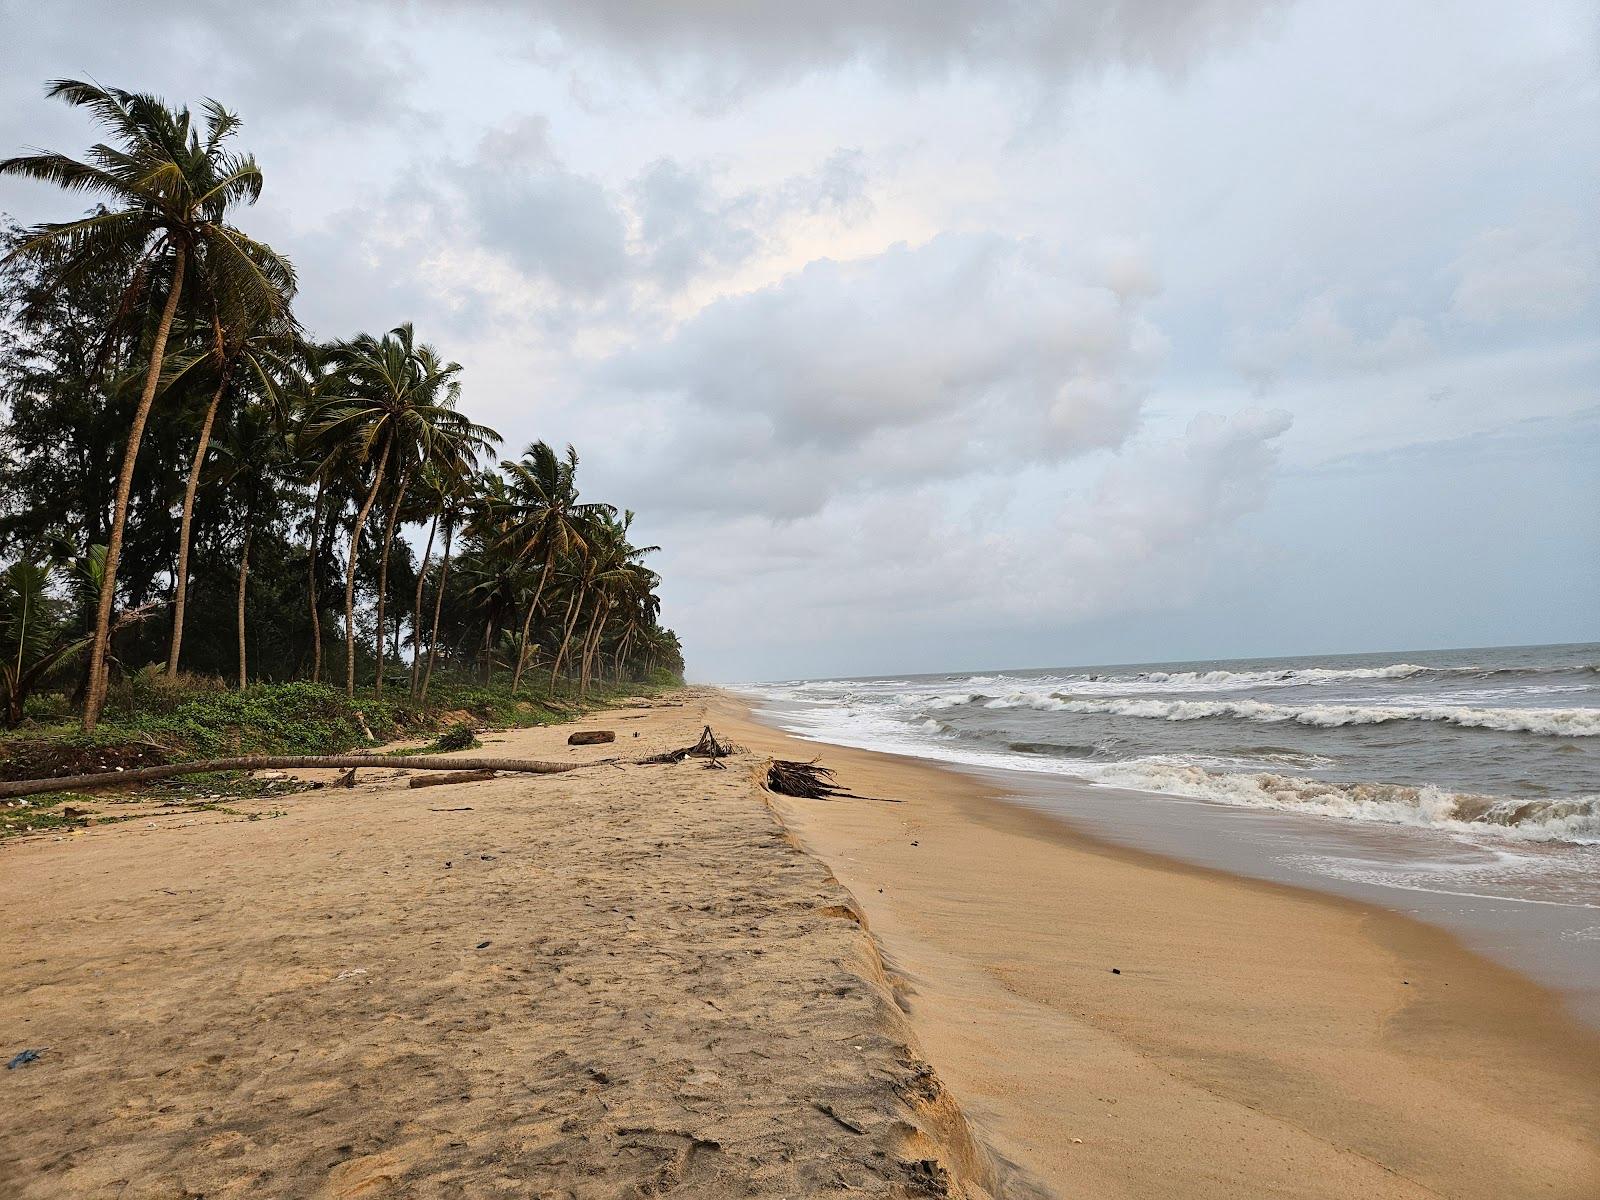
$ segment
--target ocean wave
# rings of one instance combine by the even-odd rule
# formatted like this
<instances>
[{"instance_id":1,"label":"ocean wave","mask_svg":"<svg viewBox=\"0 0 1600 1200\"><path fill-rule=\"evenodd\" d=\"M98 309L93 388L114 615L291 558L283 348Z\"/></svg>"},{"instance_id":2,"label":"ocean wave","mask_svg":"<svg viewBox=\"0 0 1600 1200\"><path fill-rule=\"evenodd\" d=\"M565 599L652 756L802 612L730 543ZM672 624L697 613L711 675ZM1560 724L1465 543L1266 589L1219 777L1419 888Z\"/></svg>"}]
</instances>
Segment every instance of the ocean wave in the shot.
<instances>
[{"instance_id":1,"label":"ocean wave","mask_svg":"<svg viewBox=\"0 0 1600 1200\"><path fill-rule=\"evenodd\" d=\"M1530 840L1600 845L1600 794L1524 799L1455 792L1436 787L1373 783L1342 783L1269 773L1236 773L1211 771L1194 765L1148 759L1088 768L1084 773L1096 783L1185 796L1224 804L1470 833L1492 832Z\"/></svg>"},{"instance_id":2,"label":"ocean wave","mask_svg":"<svg viewBox=\"0 0 1600 1200\"><path fill-rule=\"evenodd\" d=\"M1555 675L1594 676L1600 669L1595 665L1507 667L1468 666L1442 667L1403 662L1379 666L1352 668L1324 667L1283 667L1253 670L1218 669L1182 671L1153 670L1135 673L1077 673L1059 677L1072 686L1092 685L1096 687L1121 686L1140 688L1158 686L1165 690L1210 690L1243 689L1266 686L1295 686L1356 683L1395 680L1492 679L1503 676L1540 678ZM991 677L984 682L997 682Z\"/></svg>"},{"instance_id":3,"label":"ocean wave","mask_svg":"<svg viewBox=\"0 0 1600 1200\"><path fill-rule=\"evenodd\" d=\"M1341 704L1286 705L1250 700L1227 701L1142 698L1080 699L1067 694L1018 692L995 698L972 697L968 702L995 709L1027 707L1042 711L1108 715L1175 721L1228 718L1264 723L1292 723L1323 728L1407 721L1434 722L1463 727L1562 737L1600 736L1600 708L1492 708L1434 705L1377 705Z\"/></svg>"},{"instance_id":4,"label":"ocean wave","mask_svg":"<svg viewBox=\"0 0 1600 1200\"><path fill-rule=\"evenodd\" d=\"M1158 671L1143 673L1132 678L1151 682L1175 684L1207 684L1314 683L1407 678L1429 672L1433 669L1417 664L1399 663L1384 666L1367 668L1286 668L1251 671L1235 671L1223 670L1170 672Z\"/></svg>"}]
</instances>

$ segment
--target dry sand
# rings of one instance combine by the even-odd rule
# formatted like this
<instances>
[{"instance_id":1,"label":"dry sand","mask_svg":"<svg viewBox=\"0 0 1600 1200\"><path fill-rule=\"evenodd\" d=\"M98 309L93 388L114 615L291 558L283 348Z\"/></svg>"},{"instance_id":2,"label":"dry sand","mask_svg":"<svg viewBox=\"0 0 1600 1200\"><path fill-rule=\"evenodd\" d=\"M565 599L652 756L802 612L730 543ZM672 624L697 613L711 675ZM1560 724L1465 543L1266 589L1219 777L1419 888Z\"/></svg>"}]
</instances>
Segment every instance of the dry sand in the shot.
<instances>
[{"instance_id":1,"label":"dry sand","mask_svg":"<svg viewBox=\"0 0 1600 1200\"><path fill-rule=\"evenodd\" d=\"M393 771L372 770L354 791L327 790L229 807L273 816L264 820L213 812L136 821L0 846L0 903L7 927L0 953L0 1050L47 1047L37 1061L0 1075L0 1197L617 1197L674 1193L686 1196L983 1196L959 1115L918 1053L848 897L819 861L795 848L737 760L720 772L693 761L409 790ZM489 735L488 752L554 758L638 757L696 740L699 711L674 706L599 714L575 727L616 727L620 745L566 748L567 727Z\"/></svg>"},{"instance_id":2,"label":"dry sand","mask_svg":"<svg viewBox=\"0 0 1600 1200\"><path fill-rule=\"evenodd\" d=\"M686 704L596 715L576 727L616 727L620 744L568 750L565 727L490 735L486 752L552 758L634 757L693 741L704 719L756 752L824 758L856 793L905 802L769 800L752 786L748 754L713 772L696 760L411 790L390 771L369 771L359 788L230 805L268 820L216 812L142 820L0 846L0 1051L47 1046L40 1060L1 1075L0 1196L731 1196L1398 1197L1600 1197L1600 1046L1544 992L1419 924L1380 911L1098 845L1043 817L1006 805L967 777L891 757L802 744L755 724L732 698L698 692Z\"/></svg>"},{"instance_id":3,"label":"dry sand","mask_svg":"<svg viewBox=\"0 0 1600 1200\"><path fill-rule=\"evenodd\" d=\"M980 781L918 761L803 743L750 722L745 707L726 697L712 707L715 726L754 748L792 758L821 755L852 791L906 804L780 800L779 813L857 897L890 965L909 981L911 1020L921 1045L980 1137L1062 1196L1104 1198L1433 1197L1596 1200L1600 1195L1600 1041L1542 988L1467 951L1448 935L1394 913L1286 887L1248 881L1097 842L1044 815L1007 804Z\"/></svg>"}]
</instances>

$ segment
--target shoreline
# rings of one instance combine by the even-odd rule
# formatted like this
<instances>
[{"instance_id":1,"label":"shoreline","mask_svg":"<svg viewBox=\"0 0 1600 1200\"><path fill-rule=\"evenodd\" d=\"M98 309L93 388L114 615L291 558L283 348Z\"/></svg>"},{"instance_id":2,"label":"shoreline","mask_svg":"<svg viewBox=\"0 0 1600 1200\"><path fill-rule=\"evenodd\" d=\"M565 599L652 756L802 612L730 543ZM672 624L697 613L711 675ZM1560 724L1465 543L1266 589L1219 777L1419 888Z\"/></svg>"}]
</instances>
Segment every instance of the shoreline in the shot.
<instances>
[{"instance_id":1,"label":"shoreline","mask_svg":"<svg viewBox=\"0 0 1600 1200\"><path fill-rule=\"evenodd\" d=\"M858 898L887 959L910 980L910 1017L926 1052L986 1141L1053 1189L1105 1196L1594 1196L1600 1185L1600 1039L1568 1013L1556 993L1467 948L1451 933L1370 903L1181 861L1101 838L1049 813L1008 801L1001 789L936 762L802 740L763 723L740 697L720 694L713 723L765 753L825 759L852 792L914 800L906 805L781 800L782 816Z\"/></svg>"}]
</instances>

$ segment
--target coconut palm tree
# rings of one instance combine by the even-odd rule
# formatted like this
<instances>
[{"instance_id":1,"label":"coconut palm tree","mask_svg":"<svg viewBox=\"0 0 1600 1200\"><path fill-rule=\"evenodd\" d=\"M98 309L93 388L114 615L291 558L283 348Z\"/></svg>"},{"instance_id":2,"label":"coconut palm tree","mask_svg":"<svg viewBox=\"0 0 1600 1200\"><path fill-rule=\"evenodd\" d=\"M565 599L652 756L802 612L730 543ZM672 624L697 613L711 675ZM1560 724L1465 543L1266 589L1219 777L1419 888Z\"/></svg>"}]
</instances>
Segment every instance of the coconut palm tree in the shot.
<instances>
[{"instance_id":1,"label":"coconut palm tree","mask_svg":"<svg viewBox=\"0 0 1600 1200\"><path fill-rule=\"evenodd\" d=\"M396 476L380 553L379 616L376 650L378 678L381 689L384 630L382 619L388 556L398 512L412 469L423 462L464 452L463 447L499 442L498 433L472 422L454 409L460 392L459 364L441 360L431 346L416 343L413 327L407 322L379 338L366 334L333 344L326 353L330 372L328 392L310 432L327 449L327 462L349 453L357 462L373 464L371 481L353 524L347 565L345 604L347 694L355 694L354 596L357 558L361 535L388 473Z\"/></svg>"},{"instance_id":2,"label":"coconut palm tree","mask_svg":"<svg viewBox=\"0 0 1600 1200\"><path fill-rule=\"evenodd\" d=\"M488 478L498 481L498 477L488 477L475 472L449 478L440 500L440 515L444 528L444 548L439 577L436 586L428 646L427 662L416 694L422 701L426 698L437 656L439 631L444 597L448 586L455 532L481 504Z\"/></svg>"},{"instance_id":3,"label":"coconut palm tree","mask_svg":"<svg viewBox=\"0 0 1600 1200\"><path fill-rule=\"evenodd\" d=\"M259 402L244 406L226 428L217 448L223 480L236 494L241 533L236 599L236 623L238 650L238 687L244 691L248 682L246 604L252 545L260 512L272 505L285 468L293 461L282 410L269 403Z\"/></svg>"},{"instance_id":4,"label":"coconut palm tree","mask_svg":"<svg viewBox=\"0 0 1600 1200\"><path fill-rule=\"evenodd\" d=\"M428 533L418 570L412 612L412 655L410 693L414 696L418 694L422 663L424 591L431 554L441 522L445 525L445 552L434 612L434 629L436 633L444 587L447 582L452 528L460 513L462 502L468 494L475 474L476 455L442 455L422 466L416 499L419 513L425 514L428 521Z\"/></svg>"},{"instance_id":5,"label":"coconut palm tree","mask_svg":"<svg viewBox=\"0 0 1600 1200\"><path fill-rule=\"evenodd\" d=\"M552 669L553 687L587 600L593 602L590 619L579 644L579 686L581 695L587 689L592 659L620 589L628 580L627 570L643 556L656 551L659 547L633 547L626 538L635 513L626 510L620 519L612 515L601 515L589 528L587 540L589 547L576 583L576 589Z\"/></svg>"},{"instance_id":6,"label":"coconut palm tree","mask_svg":"<svg viewBox=\"0 0 1600 1200\"><path fill-rule=\"evenodd\" d=\"M569 444L564 460L543 440L529 444L520 461L502 461L508 492L504 513L508 527L502 541L518 561L533 559L541 565L538 579L522 623L517 664L513 674L512 693L517 693L527 656L529 633L547 583L554 577L558 557L583 557L589 552L585 532L596 520L616 514L613 506L602 503L579 503L576 481L577 451Z\"/></svg>"},{"instance_id":7,"label":"coconut palm tree","mask_svg":"<svg viewBox=\"0 0 1600 1200\"><path fill-rule=\"evenodd\" d=\"M255 202L262 189L262 175L253 158L226 150L225 144L241 125L239 118L212 100L203 104L204 119L197 122L187 108L172 109L160 98L63 78L50 83L47 94L88 111L110 138L91 147L84 162L56 152L39 151L0 161L0 174L55 183L70 192L98 196L104 207L78 220L34 226L12 255L48 254L61 281L110 266L130 278L130 293L157 281L164 289L164 302L151 344L144 383L124 449L96 617L83 714L84 732L94 731L105 697L110 624L135 463L161 372L167 342L193 261L203 257L209 278L247 307L274 312L293 288L293 272L287 261L226 223L229 208Z\"/></svg>"},{"instance_id":8,"label":"coconut palm tree","mask_svg":"<svg viewBox=\"0 0 1600 1200\"><path fill-rule=\"evenodd\" d=\"M209 367L215 379L203 417L186 484L179 533L177 565L174 576L174 612L166 673L177 674L184 628L194 503L219 406L230 385L238 379L281 414L288 413L293 389L304 382L299 362L302 347L294 323L284 314L238 313L225 324L220 315L222 304L214 302L211 324L211 346L174 359L163 381L163 391Z\"/></svg>"},{"instance_id":9,"label":"coconut palm tree","mask_svg":"<svg viewBox=\"0 0 1600 1200\"><path fill-rule=\"evenodd\" d=\"M60 564L50 558L37 562L24 557L0 571L0 724L12 729L22 721L27 698L46 676L89 644L90 637L75 635L62 610L65 606L52 593L53 580Z\"/></svg>"}]
</instances>

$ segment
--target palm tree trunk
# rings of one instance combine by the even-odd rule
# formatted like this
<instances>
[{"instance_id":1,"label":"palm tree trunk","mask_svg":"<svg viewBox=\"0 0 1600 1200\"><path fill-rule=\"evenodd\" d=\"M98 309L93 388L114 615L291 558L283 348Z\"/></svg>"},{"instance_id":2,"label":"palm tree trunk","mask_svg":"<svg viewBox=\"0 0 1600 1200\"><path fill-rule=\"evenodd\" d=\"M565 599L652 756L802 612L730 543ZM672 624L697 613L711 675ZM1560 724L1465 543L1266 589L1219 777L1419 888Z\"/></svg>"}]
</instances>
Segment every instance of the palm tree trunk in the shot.
<instances>
[{"instance_id":1,"label":"palm tree trunk","mask_svg":"<svg viewBox=\"0 0 1600 1200\"><path fill-rule=\"evenodd\" d=\"M511 690L513 696L517 695L526 660L528 639L532 622L546 582L553 570L554 552L552 547L545 563L524 620L519 643L518 661L514 674Z\"/></svg>"},{"instance_id":2,"label":"palm tree trunk","mask_svg":"<svg viewBox=\"0 0 1600 1200\"><path fill-rule=\"evenodd\" d=\"M578 659L579 691L580 697L586 692L590 645L595 627L600 618L604 602L604 597L597 589L595 597L595 606L589 625L586 629L580 643Z\"/></svg>"},{"instance_id":3,"label":"palm tree trunk","mask_svg":"<svg viewBox=\"0 0 1600 1200\"><path fill-rule=\"evenodd\" d=\"M622 638L616 655L615 664L614 682L620 685L623 677L623 666L626 653L634 633L634 627L630 625Z\"/></svg>"},{"instance_id":4,"label":"palm tree trunk","mask_svg":"<svg viewBox=\"0 0 1600 1200\"><path fill-rule=\"evenodd\" d=\"M383 541L380 551L380 571L376 623L375 648L376 664L375 693L381 696L383 683L383 669L386 637L385 614L387 595L387 578L391 547L397 518L409 483L402 475L395 497L389 508L386 519Z\"/></svg>"},{"instance_id":5,"label":"palm tree trunk","mask_svg":"<svg viewBox=\"0 0 1600 1200\"><path fill-rule=\"evenodd\" d=\"M429 646L427 664L422 680L419 698L425 701L437 652L438 634L442 604L450 566L453 535L453 525L447 523L446 527L444 555L442 560L441 575L436 592Z\"/></svg>"},{"instance_id":6,"label":"palm tree trunk","mask_svg":"<svg viewBox=\"0 0 1600 1200\"><path fill-rule=\"evenodd\" d=\"M575 590L572 598L569 602L562 639L558 647L553 663L551 677L551 690L553 694L573 629L581 609L582 585L580 584Z\"/></svg>"},{"instance_id":7,"label":"palm tree trunk","mask_svg":"<svg viewBox=\"0 0 1600 1200\"><path fill-rule=\"evenodd\" d=\"M591 621L591 633L586 639L580 673L580 696L586 695L590 681L592 669L609 616L603 597L597 597L595 617Z\"/></svg>"},{"instance_id":8,"label":"palm tree trunk","mask_svg":"<svg viewBox=\"0 0 1600 1200\"><path fill-rule=\"evenodd\" d=\"M413 637L413 661L411 666L410 695L415 696L417 692L422 649L421 618L425 577L440 514L436 510L430 522L429 532L419 569L412 613Z\"/></svg>"},{"instance_id":9,"label":"palm tree trunk","mask_svg":"<svg viewBox=\"0 0 1600 1200\"><path fill-rule=\"evenodd\" d=\"M317 556L320 544L320 525L322 505L326 480L319 474L310 527L310 541L308 549L308 598L313 644L312 682L319 682L322 663L322 645L316 581Z\"/></svg>"},{"instance_id":10,"label":"palm tree trunk","mask_svg":"<svg viewBox=\"0 0 1600 1200\"><path fill-rule=\"evenodd\" d=\"M360 536L381 485L390 449L390 440L386 439L371 486L353 525L347 568L345 601L346 663L346 684L347 696L354 697L355 683L354 594Z\"/></svg>"},{"instance_id":11,"label":"palm tree trunk","mask_svg":"<svg viewBox=\"0 0 1600 1200\"><path fill-rule=\"evenodd\" d=\"M242 548L238 576L237 605L237 625L239 688L242 692L247 686L246 600L249 569L249 558L253 530L247 528Z\"/></svg>"},{"instance_id":12,"label":"palm tree trunk","mask_svg":"<svg viewBox=\"0 0 1600 1200\"><path fill-rule=\"evenodd\" d=\"M172 280L152 346L142 393L129 431L118 481L113 521L109 537L89 665L90 674L85 699L82 723L85 735L95 731L107 691L110 625L134 469L158 382L167 342L180 298L187 259L185 247L179 242L174 248Z\"/></svg>"},{"instance_id":13,"label":"palm tree trunk","mask_svg":"<svg viewBox=\"0 0 1600 1200\"><path fill-rule=\"evenodd\" d=\"M224 370L212 395L204 417L186 485L178 544L178 559L175 575L174 614L167 666L167 675L177 675L184 628L190 545L194 503L215 417L228 380Z\"/></svg>"}]
</instances>

